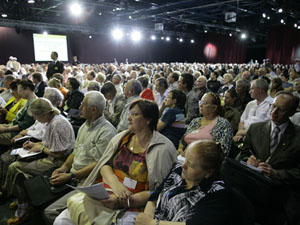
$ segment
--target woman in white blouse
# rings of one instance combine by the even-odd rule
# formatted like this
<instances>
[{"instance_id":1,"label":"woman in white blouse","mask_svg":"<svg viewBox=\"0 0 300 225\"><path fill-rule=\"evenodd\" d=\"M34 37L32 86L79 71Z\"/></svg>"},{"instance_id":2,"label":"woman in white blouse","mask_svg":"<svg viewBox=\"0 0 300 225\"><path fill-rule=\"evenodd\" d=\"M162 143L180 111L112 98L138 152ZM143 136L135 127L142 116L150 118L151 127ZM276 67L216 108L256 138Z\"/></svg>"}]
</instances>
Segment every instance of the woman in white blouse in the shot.
<instances>
[{"instance_id":1,"label":"woman in white blouse","mask_svg":"<svg viewBox=\"0 0 300 225\"><path fill-rule=\"evenodd\" d=\"M8 224L17 224L24 221L29 217L28 208L27 195L23 187L24 180L39 174L54 167L59 167L64 161L66 156L73 148L75 141L75 137L72 126L68 120L61 115L59 110L53 106L49 100L45 98L40 98L35 100L30 107L29 110L35 119L42 123L46 123L46 130L42 141L37 143L29 142L24 143L23 148L27 149L31 152L41 152L47 156L44 158L35 160L31 162L16 161L9 166L4 186L4 190L7 195L13 194L16 198L17 196L18 203L13 202L14 205L18 205L15 216L7 220Z\"/></svg>"}]
</instances>

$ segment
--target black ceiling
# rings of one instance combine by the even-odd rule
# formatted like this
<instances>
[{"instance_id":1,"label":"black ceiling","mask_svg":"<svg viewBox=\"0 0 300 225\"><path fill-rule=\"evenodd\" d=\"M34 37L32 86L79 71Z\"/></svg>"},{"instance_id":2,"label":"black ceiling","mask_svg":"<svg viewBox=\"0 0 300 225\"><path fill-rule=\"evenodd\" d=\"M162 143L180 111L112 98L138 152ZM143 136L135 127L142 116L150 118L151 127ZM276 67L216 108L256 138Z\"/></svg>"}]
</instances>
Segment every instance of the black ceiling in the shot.
<instances>
[{"instance_id":1,"label":"black ceiling","mask_svg":"<svg viewBox=\"0 0 300 225\"><path fill-rule=\"evenodd\" d=\"M226 34L246 31L251 35L258 37L263 37L267 36L268 31L271 26L282 23L280 21L282 18L286 24L292 26L296 23L300 26L300 0L281 0L283 1L269 0L260 1L254 0L229 0L225 1L201 0L153 0L149 1L143 0L85 0L77 1L84 6L84 11L83 15L76 18L69 13L69 5L75 1L67 0L35 0L35 4L30 4L25 0L0 0L0 14L7 13L7 18L1 18L0 25L15 24L23 24L32 22L32 24L60 24L57 26L83 27L95 30L104 30L117 24L132 27L136 27L153 30L156 23L163 23L165 32L179 32L184 34L193 35L205 32L214 32ZM225 14L229 12L233 12L237 15L232 17L237 22L225 22ZM283 9L282 13L277 12L279 8ZM264 19L262 13L267 13Z\"/></svg>"}]
</instances>

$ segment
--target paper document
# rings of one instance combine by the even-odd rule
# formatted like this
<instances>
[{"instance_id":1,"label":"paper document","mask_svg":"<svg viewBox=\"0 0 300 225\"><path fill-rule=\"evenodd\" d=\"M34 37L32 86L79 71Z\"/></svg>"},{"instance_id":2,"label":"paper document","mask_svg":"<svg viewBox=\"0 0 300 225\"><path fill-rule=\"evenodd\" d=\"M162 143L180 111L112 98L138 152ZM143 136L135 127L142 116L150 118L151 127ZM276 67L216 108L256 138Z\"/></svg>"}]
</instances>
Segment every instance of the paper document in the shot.
<instances>
[{"instance_id":1,"label":"paper document","mask_svg":"<svg viewBox=\"0 0 300 225\"><path fill-rule=\"evenodd\" d=\"M16 142L20 140L31 138L32 137L28 135L24 135L26 136L23 136L14 140Z\"/></svg>"},{"instance_id":2,"label":"paper document","mask_svg":"<svg viewBox=\"0 0 300 225\"><path fill-rule=\"evenodd\" d=\"M13 149L10 154L13 155L18 155L22 158L24 158L36 155L43 153L41 152L30 152L29 154L29 150L25 150L24 148L19 148L17 149Z\"/></svg>"},{"instance_id":3,"label":"paper document","mask_svg":"<svg viewBox=\"0 0 300 225\"><path fill-rule=\"evenodd\" d=\"M83 192L92 197L100 200L109 198L109 195L104 186L102 183L98 183L90 186L80 187L76 187L66 184L67 186L79 191Z\"/></svg>"},{"instance_id":4,"label":"paper document","mask_svg":"<svg viewBox=\"0 0 300 225\"><path fill-rule=\"evenodd\" d=\"M257 167L255 167L251 165L247 164L247 162L241 161L240 161L242 164L258 172L262 172L261 169L260 169Z\"/></svg>"}]
</instances>

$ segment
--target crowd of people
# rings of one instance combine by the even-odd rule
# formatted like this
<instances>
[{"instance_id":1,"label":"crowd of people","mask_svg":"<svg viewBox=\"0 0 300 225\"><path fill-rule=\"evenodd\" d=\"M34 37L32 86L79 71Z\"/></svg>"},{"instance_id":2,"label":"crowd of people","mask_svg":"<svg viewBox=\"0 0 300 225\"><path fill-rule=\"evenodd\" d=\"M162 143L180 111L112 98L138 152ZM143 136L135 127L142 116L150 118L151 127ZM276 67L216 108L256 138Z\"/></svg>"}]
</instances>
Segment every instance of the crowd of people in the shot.
<instances>
[{"instance_id":1,"label":"crowd of people","mask_svg":"<svg viewBox=\"0 0 300 225\"><path fill-rule=\"evenodd\" d=\"M109 193L109 199L98 200L76 191L69 192L47 206L43 211L45 222L50 224L108 224L125 222L138 225L143 224L241 224L242 207L233 200L237 197L230 184L221 175L221 166L225 156L241 160L261 171L264 175L281 183L288 194L283 204L286 210L286 220L290 225L299 222L300 148L296 145L300 135L300 114L299 110L300 84L300 72L297 65L261 64L256 63L242 64L170 63L81 64L75 56L73 64L64 64L58 60L58 53L51 52L52 63L46 64L19 64L8 61L7 65L0 65L0 189L2 202L14 199L8 206L16 209L14 216L6 222L11 225L22 223L30 218L31 203L23 182L52 168L51 185L59 187L75 179L80 187L102 182ZM43 157L25 161L10 152L18 145L31 152L41 152ZM27 138L27 142L19 143L20 138ZM293 207L289 204L293 198Z\"/></svg>"}]
</instances>

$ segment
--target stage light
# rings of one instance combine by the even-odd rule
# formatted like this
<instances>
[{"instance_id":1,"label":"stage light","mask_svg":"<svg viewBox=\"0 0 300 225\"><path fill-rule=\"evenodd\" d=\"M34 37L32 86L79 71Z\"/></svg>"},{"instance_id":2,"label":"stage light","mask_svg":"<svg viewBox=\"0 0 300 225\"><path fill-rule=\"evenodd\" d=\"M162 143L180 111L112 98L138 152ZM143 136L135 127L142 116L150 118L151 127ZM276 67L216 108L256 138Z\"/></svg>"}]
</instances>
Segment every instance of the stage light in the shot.
<instances>
[{"instance_id":1,"label":"stage light","mask_svg":"<svg viewBox=\"0 0 300 225\"><path fill-rule=\"evenodd\" d=\"M35 0L28 0L28 3L31 4L35 3Z\"/></svg>"},{"instance_id":2,"label":"stage light","mask_svg":"<svg viewBox=\"0 0 300 225\"><path fill-rule=\"evenodd\" d=\"M164 40L164 37L162 35L161 40Z\"/></svg>"},{"instance_id":3,"label":"stage light","mask_svg":"<svg viewBox=\"0 0 300 225\"><path fill-rule=\"evenodd\" d=\"M151 38L151 40L156 40L156 36L154 35L152 35Z\"/></svg>"},{"instance_id":4,"label":"stage light","mask_svg":"<svg viewBox=\"0 0 300 225\"><path fill-rule=\"evenodd\" d=\"M141 33L138 31L133 31L131 34L131 39L136 42L140 41L142 37Z\"/></svg>"},{"instance_id":5,"label":"stage light","mask_svg":"<svg viewBox=\"0 0 300 225\"><path fill-rule=\"evenodd\" d=\"M282 19L279 21L283 24L284 24L284 20Z\"/></svg>"},{"instance_id":6,"label":"stage light","mask_svg":"<svg viewBox=\"0 0 300 225\"><path fill-rule=\"evenodd\" d=\"M232 33L229 33L229 36L232 37Z\"/></svg>"},{"instance_id":7,"label":"stage light","mask_svg":"<svg viewBox=\"0 0 300 225\"><path fill-rule=\"evenodd\" d=\"M132 19L131 15L130 17L129 15L129 19Z\"/></svg>"},{"instance_id":8,"label":"stage light","mask_svg":"<svg viewBox=\"0 0 300 225\"><path fill-rule=\"evenodd\" d=\"M103 13L99 12L99 16L103 15L101 14Z\"/></svg>"},{"instance_id":9,"label":"stage light","mask_svg":"<svg viewBox=\"0 0 300 225\"><path fill-rule=\"evenodd\" d=\"M183 39L181 38L180 37L179 42L183 42Z\"/></svg>"},{"instance_id":10,"label":"stage light","mask_svg":"<svg viewBox=\"0 0 300 225\"><path fill-rule=\"evenodd\" d=\"M267 19L270 20L270 16L268 16Z\"/></svg>"},{"instance_id":11,"label":"stage light","mask_svg":"<svg viewBox=\"0 0 300 225\"><path fill-rule=\"evenodd\" d=\"M300 29L300 26L298 26L298 29Z\"/></svg>"},{"instance_id":12,"label":"stage light","mask_svg":"<svg viewBox=\"0 0 300 225\"><path fill-rule=\"evenodd\" d=\"M266 14L264 12L262 15L263 18L266 18Z\"/></svg>"},{"instance_id":13,"label":"stage light","mask_svg":"<svg viewBox=\"0 0 300 225\"><path fill-rule=\"evenodd\" d=\"M194 40L192 38L190 42L193 44L194 42Z\"/></svg>"},{"instance_id":14,"label":"stage light","mask_svg":"<svg viewBox=\"0 0 300 225\"><path fill-rule=\"evenodd\" d=\"M207 33L209 31L205 30L204 29L204 33Z\"/></svg>"},{"instance_id":15,"label":"stage light","mask_svg":"<svg viewBox=\"0 0 300 225\"><path fill-rule=\"evenodd\" d=\"M296 28L299 26L295 23L294 26Z\"/></svg>"},{"instance_id":16,"label":"stage light","mask_svg":"<svg viewBox=\"0 0 300 225\"><path fill-rule=\"evenodd\" d=\"M283 11L283 9L281 8L277 11L280 13L284 12Z\"/></svg>"},{"instance_id":17,"label":"stage light","mask_svg":"<svg viewBox=\"0 0 300 225\"><path fill-rule=\"evenodd\" d=\"M9 17L7 16L9 15L5 14L0 15L4 18Z\"/></svg>"},{"instance_id":18,"label":"stage light","mask_svg":"<svg viewBox=\"0 0 300 225\"><path fill-rule=\"evenodd\" d=\"M170 37L166 37L166 41L170 41Z\"/></svg>"},{"instance_id":19,"label":"stage light","mask_svg":"<svg viewBox=\"0 0 300 225\"><path fill-rule=\"evenodd\" d=\"M90 34L89 39L92 39L92 35L91 36Z\"/></svg>"},{"instance_id":20,"label":"stage light","mask_svg":"<svg viewBox=\"0 0 300 225\"><path fill-rule=\"evenodd\" d=\"M48 33L49 32L45 31L44 30L43 35L48 35Z\"/></svg>"},{"instance_id":21,"label":"stage light","mask_svg":"<svg viewBox=\"0 0 300 225\"><path fill-rule=\"evenodd\" d=\"M75 16L77 16L81 15L82 11L82 9L81 5L77 3L73 3L70 7L70 9L71 13Z\"/></svg>"},{"instance_id":22,"label":"stage light","mask_svg":"<svg viewBox=\"0 0 300 225\"><path fill-rule=\"evenodd\" d=\"M121 40L123 37L123 31L120 29L117 28L112 31L112 35L115 40Z\"/></svg>"},{"instance_id":23,"label":"stage light","mask_svg":"<svg viewBox=\"0 0 300 225\"><path fill-rule=\"evenodd\" d=\"M247 37L248 36L244 33L241 34L241 39L246 39Z\"/></svg>"}]
</instances>

